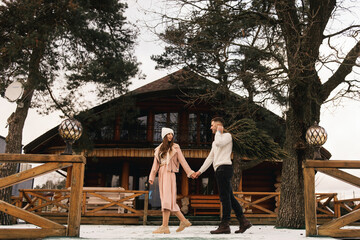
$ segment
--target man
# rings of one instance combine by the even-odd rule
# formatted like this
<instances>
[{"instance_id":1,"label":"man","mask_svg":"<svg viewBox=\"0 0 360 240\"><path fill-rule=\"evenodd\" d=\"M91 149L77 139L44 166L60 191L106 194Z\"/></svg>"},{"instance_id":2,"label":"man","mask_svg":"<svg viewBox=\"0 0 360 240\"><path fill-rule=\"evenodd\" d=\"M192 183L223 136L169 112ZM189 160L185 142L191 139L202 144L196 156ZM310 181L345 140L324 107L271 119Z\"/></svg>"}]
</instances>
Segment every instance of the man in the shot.
<instances>
[{"instance_id":1,"label":"man","mask_svg":"<svg viewBox=\"0 0 360 240\"><path fill-rule=\"evenodd\" d=\"M211 129L215 136L210 153L199 170L191 176L196 178L208 169L212 163L214 169L218 187L220 200L222 203L222 209L223 215L219 228L209 233L214 234L225 234L232 233L229 226L231 210L232 208L235 212L236 216L239 221L239 230L235 231L235 233L243 233L253 225L245 218L241 207L237 200L234 197L231 185L231 179L233 175L233 171L231 158L232 148L232 137L230 133L224 131L224 120L220 117L216 117L211 120Z\"/></svg>"}]
</instances>

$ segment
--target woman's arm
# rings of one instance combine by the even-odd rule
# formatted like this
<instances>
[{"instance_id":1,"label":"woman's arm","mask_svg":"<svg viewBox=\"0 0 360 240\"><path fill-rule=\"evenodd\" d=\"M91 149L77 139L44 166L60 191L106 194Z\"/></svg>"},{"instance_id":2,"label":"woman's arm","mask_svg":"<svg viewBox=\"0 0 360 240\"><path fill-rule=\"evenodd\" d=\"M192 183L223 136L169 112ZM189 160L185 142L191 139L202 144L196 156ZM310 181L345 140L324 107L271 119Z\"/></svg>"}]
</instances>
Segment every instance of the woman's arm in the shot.
<instances>
[{"instance_id":1,"label":"woman's arm","mask_svg":"<svg viewBox=\"0 0 360 240\"><path fill-rule=\"evenodd\" d=\"M155 154L153 163L152 168L150 172L149 179L149 183L152 184L154 180L156 175L159 168L159 164L158 160L156 156L156 154Z\"/></svg>"},{"instance_id":2,"label":"woman's arm","mask_svg":"<svg viewBox=\"0 0 360 240\"><path fill-rule=\"evenodd\" d=\"M190 167L187 162L181 151L180 146L176 146L175 148L177 152L179 163L180 163L186 173L188 178L190 178L190 177L194 172Z\"/></svg>"}]
</instances>

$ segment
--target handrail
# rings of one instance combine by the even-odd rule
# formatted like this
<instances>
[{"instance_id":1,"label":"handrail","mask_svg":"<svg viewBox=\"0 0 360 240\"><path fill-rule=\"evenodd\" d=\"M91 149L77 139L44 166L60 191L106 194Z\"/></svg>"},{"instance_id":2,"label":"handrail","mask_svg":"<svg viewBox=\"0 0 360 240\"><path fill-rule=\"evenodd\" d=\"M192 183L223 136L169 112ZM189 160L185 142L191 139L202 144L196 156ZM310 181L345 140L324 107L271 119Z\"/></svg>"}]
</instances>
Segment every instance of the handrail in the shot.
<instances>
[{"instance_id":1,"label":"handrail","mask_svg":"<svg viewBox=\"0 0 360 240\"><path fill-rule=\"evenodd\" d=\"M307 160L303 163L304 183L305 213L306 236L310 236L317 235L335 237L356 237L360 235L360 229L342 229L342 227L346 226L356 221L360 220L360 210L358 207L355 209L351 209L349 213L341 217L341 206L346 200L339 201L334 195L334 214L337 218L318 227L317 224L317 209L315 203L315 170L321 172L330 176L358 187L360 187L360 178L338 169L360 169L360 161L333 160L329 161L321 160Z\"/></svg>"},{"instance_id":2,"label":"handrail","mask_svg":"<svg viewBox=\"0 0 360 240\"><path fill-rule=\"evenodd\" d=\"M44 163L44 164L31 169L20 172L0 179L0 189L12 186L16 184L50 172L69 167L71 168L71 185L69 211L67 223L67 226L62 225L23 209L19 207L20 203L16 200L17 207L11 204L0 200L0 210L16 218L20 218L28 222L40 227L40 229L29 229L25 231L21 231L15 228L0 228L0 239L23 238L40 238L50 236L71 236L78 237L80 232L80 224L81 216L80 212L82 187L84 176L84 166L86 162L86 157L79 155L51 155L29 154L0 154L0 163Z\"/></svg>"},{"instance_id":3,"label":"handrail","mask_svg":"<svg viewBox=\"0 0 360 240\"><path fill-rule=\"evenodd\" d=\"M81 216L143 216L143 223L145 226L147 222L149 193L148 191L132 190L125 190L118 188L106 188L106 189L99 187L84 187L81 198L82 199ZM24 199L26 205L23 208L41 215L47 212L50 212L55 215L68 211L68 202L70 189L19 189L21 199ZM134 198L142 196L144 194L144 210L142 211L135 209L132 203ZM44 196L44 193L49 193L48 196ZM109 196L109 194L117 194L115 195Z\"/></svg>"}]
</instances>

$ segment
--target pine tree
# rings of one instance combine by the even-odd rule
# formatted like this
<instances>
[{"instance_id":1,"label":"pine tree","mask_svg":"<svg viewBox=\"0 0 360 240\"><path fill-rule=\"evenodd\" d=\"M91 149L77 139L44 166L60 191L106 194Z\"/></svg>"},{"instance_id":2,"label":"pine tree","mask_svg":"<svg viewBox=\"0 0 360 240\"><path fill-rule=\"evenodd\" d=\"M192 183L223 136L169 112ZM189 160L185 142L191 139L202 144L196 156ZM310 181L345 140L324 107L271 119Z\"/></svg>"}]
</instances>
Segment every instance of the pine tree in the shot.
<instances>
[{"instance_id":1,"label":"pine tree","mask_svg":"<svg viewBox=\"0 0 360 240\"><path fill-rule=\"evenodd\" d=\"M31 106L47 109L49 105L55 108L61 108L65 114L72 114L77 102L77 89L87 83L95 83L100 97L105 97L112 92L123 93L129 84L129 78L134 76L138 70L138 64L132 53L136 32L131 29L123 14L127 5L116 0L23 0L19 1L9 0L1 2L0 11L0 76L2 89L15 80L22 81L24 86L24 92L15 112L9 117L9 133L6 139L6 153L20 153L22 144L22 131L28 111ZM16 171L16 164L9 163L0 166L0 177L8 176ZM1 199L9 202L12 189L8 188L0 191ZM55 84L64 86L60 97L51 91ZM10 220L8 216L1 214L1 224L9 224ZM45 103L40 99L52 99L56 101Z\"/></svg>"}]
</instances>

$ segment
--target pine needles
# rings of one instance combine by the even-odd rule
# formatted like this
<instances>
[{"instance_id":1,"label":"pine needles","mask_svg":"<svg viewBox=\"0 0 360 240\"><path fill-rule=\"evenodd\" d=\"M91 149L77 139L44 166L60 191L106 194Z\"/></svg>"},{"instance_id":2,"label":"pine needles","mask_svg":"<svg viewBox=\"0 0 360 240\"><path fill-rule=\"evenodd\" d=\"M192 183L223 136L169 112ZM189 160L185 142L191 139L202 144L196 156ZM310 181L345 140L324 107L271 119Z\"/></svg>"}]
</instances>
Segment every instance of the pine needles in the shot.
<instances>
[{"instance_id":1,"label":"pine needles","mask_svg":"<svg viewBox=\"0 0 360 240\"><path fill-rule=\"evenodd\" d=\"M242 157L246 157L250 159L263 160L279 160L285 158L287 155L285 151L275 142L273 140L264 130L257 128L255 122L250 119L245 118L235 122L225 130L232 134L233 140L233 151L238 155Z\"/></svg>"}]
</instances>

